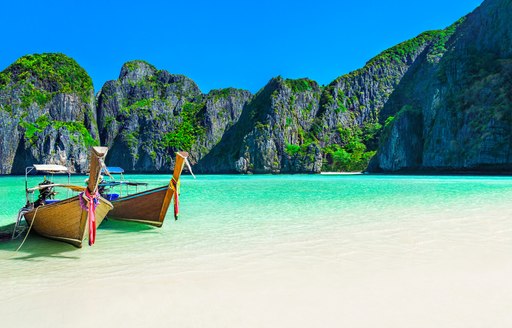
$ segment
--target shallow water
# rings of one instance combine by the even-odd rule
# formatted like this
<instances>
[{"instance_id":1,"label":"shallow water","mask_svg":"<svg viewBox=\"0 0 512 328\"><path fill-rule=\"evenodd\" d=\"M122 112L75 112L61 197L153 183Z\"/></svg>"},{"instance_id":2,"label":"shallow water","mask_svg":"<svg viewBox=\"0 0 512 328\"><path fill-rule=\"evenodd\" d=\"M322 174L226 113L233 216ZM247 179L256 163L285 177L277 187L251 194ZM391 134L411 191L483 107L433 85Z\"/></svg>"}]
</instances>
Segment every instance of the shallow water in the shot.
<instances>
[{"instance_id":1,"label":"shallow water","mask_svg":"<svg viewBox=\"0 0 512 328\"><path fill-rule=\"evenodd\" d=\"M84 309L99 311L106 307L112 310L98 314L102 321L133 326L149 323L153 326L166 326L171 323L181 326L204 327L314 326L344 324L354 327L378 326L385 327L477 327L482 326L509 327L512 321L507 305L512 304L512 284L508 283L512 272L512 177L337 176L305 175L283 176L221 176L183 177L179 220L174 222L171 208L162 229L132 223L105 221L97 232L95 246L78 249L66 244L31 235L18 253L13 252L21 240L0 243L0 284L3 304L0 310L1 317L18 323L24 312L27 326L67 326L80 316L78 326L85 326L95 321L83 315ZM1 177L0 182L0 225L10 224L24 202L23 177ZM130 175L127 179L149 182L150 188L169 183L165 175ZM72 177L76 183L82 183L84 177Z\"/></svg>"}]
</instances>

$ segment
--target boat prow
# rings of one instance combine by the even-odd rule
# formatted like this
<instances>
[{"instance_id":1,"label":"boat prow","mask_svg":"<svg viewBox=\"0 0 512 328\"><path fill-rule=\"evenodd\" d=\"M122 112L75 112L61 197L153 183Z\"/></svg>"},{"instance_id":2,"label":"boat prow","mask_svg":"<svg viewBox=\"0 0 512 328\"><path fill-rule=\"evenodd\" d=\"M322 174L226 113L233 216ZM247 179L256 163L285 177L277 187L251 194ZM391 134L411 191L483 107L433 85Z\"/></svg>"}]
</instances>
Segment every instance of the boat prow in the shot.
<instances>
[{"instance_id":1,"label":"boat prow","mask_svg":"<svg viewBox=\"0 0 512 328\"><path fill-rule=\"evenodd\" d=\"M168 185L140 192L116 199L112 201L113 209L108 213L107 217L111 219L135 222L147 224L158 227L162 226L172 199L175 198L175 205L177 206L177 199L179 191L179 180L184 166L188 156L188 152L180 152L176 154L176 158L173 175Z\"/></svg>"},{"instance_id":2,"label":"boat prow","mask_svg":"<svg viewBox=\"0 0 512 328\"><path fill-rule=\"evenodd\" d=\"M28 203L28 208L24 210L24 215L29 227L39 234L45 237L66 242L78 247L82 246L84 240L89 236L89 244L94 243L95 233L96 227L100 225L107 213L113 208L112 204L97 193L102 163L108 149L107 147L93 147L91 151L90 165L88 185L81 194L73 197L58 201L50 200L38 203ZM81 187L68 185L60 185L75 191ZM40 188L34 189L44 189L45 185ZM47 169L51 166L43 166ZM32 189L27 189L27 193Z\"/></svg>"}]
</instances>

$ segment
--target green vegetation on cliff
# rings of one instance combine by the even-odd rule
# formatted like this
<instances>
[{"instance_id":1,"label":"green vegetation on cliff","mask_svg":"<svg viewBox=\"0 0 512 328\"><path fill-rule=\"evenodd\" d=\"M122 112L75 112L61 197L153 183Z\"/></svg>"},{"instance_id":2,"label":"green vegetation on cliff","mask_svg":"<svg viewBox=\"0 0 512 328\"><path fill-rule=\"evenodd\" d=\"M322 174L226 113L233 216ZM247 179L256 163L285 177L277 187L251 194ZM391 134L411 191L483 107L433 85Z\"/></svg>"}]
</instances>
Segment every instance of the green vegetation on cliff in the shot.
<instances>
[{"instance_id":1,"label":"green vegetation on cliff","mask_svg":"<svg viewBox=\"0 0 512 328\"><path fill-rule=\"evenodd\" d=\"M378 55L367 62L366 66L371 66L377 64L388 64L393 61L398 62L402 61L406 58L416 54L420 48L427 46L431 44L433 49L429 53L432 57L437 57L446 51L446 43L451 36L456 30L456 28L465 20L465 16L445 29L428 31L424 32L412 39L403 42L382 52Z\"/></svg>"},{"instance_id":2,"label":"green vegetation on cliff","mask_svg":"<svg viewBox=\"0 0 512 328\"><path fill-rule=\"evenodd\" d=\"M365 123L362 128L358 126L346 127L339 126L337 130L340 140L340 144L332 144L324 148L324 170L341 171L361 171L366 168L371 158L375 155L378 144L378 137L382 127L379 123Z\"/></svg>"},{"instance_id":3,"label":"green vegetation on cliff","mask_svg":"<svg viewBox=\"0 0 512 328\"><path fill-rule=\"evenodd\" d=\"M0 173L20 173L23 167L34 162L61 162L65 159L68 165L80 172L88 166L83 156L89 146L98 144L94 96L92 80L84 69L78 65L76 61L62 54L54 53L23 55L0 73L0 137Z\"/></svg>"},{"instance_id":4,"label":"green vegetation on cliff","mask_svg":"<svg viewBox=\"0 0 512 328\"><path fill-rule=\"evenodd\" d=\"M177 151L181 150L190 151L199 136L203 136L206 130L200 124L200 111L204 108L204 103L189 103L184 104L181 114L181 122L179 122L173 131L165 133L164 138L164 146Z\"/></svg>"},{"instance_id":5,"label":"green vegetation on cliff","mask_svg":"<svg viewBox=\"0 0 512 328\"><path fill-rule=\"evenodd\" d=\"M31 144L35 144L39 137L39 135L43 133L48 126L56 130L64 129L68 132L71 139L75 144L83 144L88 147L98 145L98 141L93 138L85 126L83 122L74 121L68 122L54 120L50 120L47 115L42 115L33 123L24 121L20 121L19 125L25 129L25 139Z\"/></svg>"},{"instance_id":6,"label":"green vegetation on cliff","mask_svg":"<svg viewBox=\"0 0 512 328\"><path fill-rule=\"evenodd\" d=\"M88 103L93 92L93 87L92 80L84 69L73 59L63 54L53 53L27 55L20 58L7 68L0 73L0 88L10 87L18 87L23 90L21 96L21 108L28 108L32 103L43 106L51 100L54 95L58 93L78 95L83 102Z\"/></svg>"},{"instance_id":7,"label":"green vegetation on cliff","mask_svg":"<svg viewBox=\"0 0 512 328\"><path fill-rule=\"evenodd\" d=\"M141 63L150 67L154 70L157 71L157 69L151 64L146 61L142 60L135 60L127 62L126 62L123 66L127 68L130 71L134 71L138 68L139 68Z\"/></svg>"},{"instance_id":8,"label":"green vegetation on cliff","mask_svg":"<svg viewBox=\"0 0 512 328\"><path fill-rule=\"evenodd\" d=\"M300 79L284 79L284 84L291 89L293 93L298 93L307 91L312 90L318 88L318 83L308 78L302 78Z\"/></svg>"}]
</instances>

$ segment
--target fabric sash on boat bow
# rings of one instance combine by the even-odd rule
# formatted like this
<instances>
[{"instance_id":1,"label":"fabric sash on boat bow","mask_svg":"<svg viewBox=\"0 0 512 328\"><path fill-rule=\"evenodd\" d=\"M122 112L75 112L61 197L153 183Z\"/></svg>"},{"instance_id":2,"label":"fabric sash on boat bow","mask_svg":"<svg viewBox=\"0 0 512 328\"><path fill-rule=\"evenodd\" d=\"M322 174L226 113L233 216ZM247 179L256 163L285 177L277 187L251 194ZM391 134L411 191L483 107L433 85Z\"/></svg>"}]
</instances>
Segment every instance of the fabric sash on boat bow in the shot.
<instances>
[{"instance_id":1,"label":"fabric sash on boat bow","mask_svg":"<svg viewBox=\"0 0 512 328\"><path fill-rule=\"evenodd\" d=\"M173 176L170 186L173 190L174 200L174 216L175 220L177 220L179 215L179 190L180 182L175 180Z\"/></svg>"},{"instance_id":2,"label":"fabric sash on boat bow","mask_svg":"<svg viewBox=\"0 0 512 328\"><path fill-rule=\"evenodd\" d=\"M79 194L80 205L82 209L86 210L88 213L89 237L89 246L93 245L95 241L96 231L96 223L95 210L99 203L99 195L97 191L94 193L92 195L86 187L85 191ZM84 204L84 200L88 204L86 205Z\"/></svg>"},{"instance_id":3,"label":"fabric sash on boat bow","mask_svg":"<svg viewBox=\"0 0 512 328\"><path fill-rule=\"evenodd\" d=\"M179 196L180 182L179 178L177 182L174 176L171 181L170 186L173 190L174 196L174 216L175 220L177 220L179 216ZM190 173L193 177L194 179L196 178L192 171L192 169L187 157L184 157L184 160Z\"/></svg>"}]
</instances>

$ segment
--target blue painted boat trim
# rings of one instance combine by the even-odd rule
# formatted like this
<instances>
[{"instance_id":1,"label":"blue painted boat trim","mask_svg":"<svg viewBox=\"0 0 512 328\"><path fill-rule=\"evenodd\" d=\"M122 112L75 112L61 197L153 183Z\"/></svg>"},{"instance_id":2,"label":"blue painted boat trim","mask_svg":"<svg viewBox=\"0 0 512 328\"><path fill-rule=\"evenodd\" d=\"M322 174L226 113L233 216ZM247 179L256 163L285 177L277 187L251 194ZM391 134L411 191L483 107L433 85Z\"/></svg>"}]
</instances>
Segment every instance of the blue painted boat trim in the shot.
<instances>
[{"instance_id":1,"label":"blue painted boat trim","mask_svg":"<svg viewBox=\"0 0 512 328\"><path fill-rule=\"evenodd\" d=\"M165 186L163 187L157 188L143 192L116 199L118 200L113 201L114 203L139 197L151 194L156 192L160 192L161 191L166 190L170 187L166 186Z\"/></svg>"}]
</instances>

